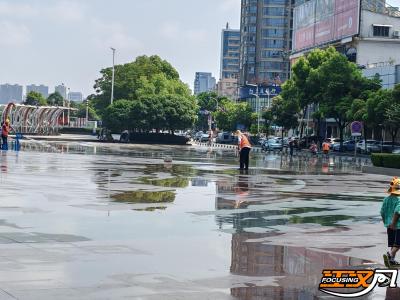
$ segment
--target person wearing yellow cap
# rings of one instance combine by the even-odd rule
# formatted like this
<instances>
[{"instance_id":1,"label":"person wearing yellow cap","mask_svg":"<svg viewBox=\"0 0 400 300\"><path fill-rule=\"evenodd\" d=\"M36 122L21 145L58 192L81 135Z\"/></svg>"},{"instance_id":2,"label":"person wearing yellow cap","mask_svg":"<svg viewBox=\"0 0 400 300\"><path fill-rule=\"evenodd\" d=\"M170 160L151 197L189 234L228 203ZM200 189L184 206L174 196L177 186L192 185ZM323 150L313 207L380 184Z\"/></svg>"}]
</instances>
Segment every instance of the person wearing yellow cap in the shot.
<instances>
[{"instance_id":1,"label":"person wearing yellow cap","mask_svg":"<svg viewBox=\"0 0 400 300\"><path fill-rule=\"evenodd\" d=\"M386 267L400 267L400 263L395 260L396 254L400 248L400 223L399 219L400 215L400 178L394 177L391 182L388 191L389 196L384 199L380 212L384 225L387 229L388 243L388 247L391 249L387 253L383 255L384 262Z\"/></svg>"},{"instance_id":2,"label":"person wearing yellow cap","mask_svg":"<svg viewBox=\"0 0 400 300\"><path fill-rule=\"evenodd\" d=\"M4 123L3 121L1 134L2 140L2 150L8 150L8 137L10 130L10 120L9 121L8 117Z\"/></svg>"}]
</instances>

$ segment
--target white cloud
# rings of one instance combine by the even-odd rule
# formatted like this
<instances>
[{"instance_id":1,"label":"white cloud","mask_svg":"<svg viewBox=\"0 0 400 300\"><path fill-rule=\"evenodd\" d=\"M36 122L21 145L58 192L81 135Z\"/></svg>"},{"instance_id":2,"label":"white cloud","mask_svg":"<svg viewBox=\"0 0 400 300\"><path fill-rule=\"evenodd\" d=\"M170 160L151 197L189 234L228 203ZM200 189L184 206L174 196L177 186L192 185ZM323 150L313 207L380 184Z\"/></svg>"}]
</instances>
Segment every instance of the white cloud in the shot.
<instances>
[{"instance_id":1,"label":"white cloud","mask_svg":"<svg viewBox=\"0 0 400 300\"><path fill-rule=\"evenodd\" d=\"M207 38L207 32L202 29L189 29L185 28L179 23L175 21L171 21L163 24L160 31L162 37L171 40L186 42L205 42Z\"/></svg>"},{"instance_id":2,"label":"white cloud","mask_svg":"<svg viewBox=\"0 0 400 300\"><path fill-rule=\"evenodd\" d=\"M90 35L95 46L102 49L106 49L112 46L113 47L119 50L128 50L132 51L142 49L144 44L139 40L132 36L127 33L124 27L119 23L105 23L94 18L93 17L89 23Z\"/></svg>"},{"instance_id":3,"label":"white cloud","mask_svg":"<svg viewBox=\"0 0 400 300\"><path fill-rule=\"evenodd\" d=\"M85 20L86 16L86 7L81 3L73 1L61 1L56 3L52 6L50 6L44 9L43 12L46 17L56 21L69 22L77 22Z\"/></svg>"},{"instance_id":4,"label":"white cloud","mask_svg":"<svg viewBox=\"0 0 400 300\"><path fill-rule=\"evenodd\" d=\"M232 11L236 11L239 6L240 8L240 0L220 0L218 5L218 9L224 12Z\"/></svg>"},{"instance_id":5,"label":"white cloud","mask_svg":"<svg viewBox=\"0 0 400 300\"><path fill-rule=\"evenodd\" d=\"M3 16L18 17L23 18L27 17L36 16L38 11L31 5L27 4L19 3L12 3L4 1L0 1L0 15Z\"/></svg>"},{"instance_id":6,"label":"white cloud","mask_svg":"<svg viewBox=\"0 0 400 300\"><path fill-rule=\"evenodd\" d=\"M8 46L13 47L22 46L31 43L31 33L27 26L7 21L0 21L0 37L1 35L0 44L2 46Z\"/></svg>"}]
</instances>

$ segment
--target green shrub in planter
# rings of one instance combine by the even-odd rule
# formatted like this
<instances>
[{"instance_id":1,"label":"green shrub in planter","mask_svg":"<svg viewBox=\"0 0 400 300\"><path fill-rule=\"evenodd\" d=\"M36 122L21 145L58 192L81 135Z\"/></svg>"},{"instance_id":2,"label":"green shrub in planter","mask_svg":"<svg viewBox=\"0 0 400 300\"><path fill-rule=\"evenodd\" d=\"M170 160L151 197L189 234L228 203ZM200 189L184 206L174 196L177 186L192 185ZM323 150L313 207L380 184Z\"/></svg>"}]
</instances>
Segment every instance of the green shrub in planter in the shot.
<instances>
[{"instance_id":1,"label":"green shrub in planter","mask_svg":"<svg viewBox=\"0 0 400 300\"><path fill-rule=\"evenodd\" d=\"M371 159L374 166L379 167L392 168L396 168L400 169L400 155L398 154L375 153L374 153L371 155Z\"/></svg>"}]
</instances>

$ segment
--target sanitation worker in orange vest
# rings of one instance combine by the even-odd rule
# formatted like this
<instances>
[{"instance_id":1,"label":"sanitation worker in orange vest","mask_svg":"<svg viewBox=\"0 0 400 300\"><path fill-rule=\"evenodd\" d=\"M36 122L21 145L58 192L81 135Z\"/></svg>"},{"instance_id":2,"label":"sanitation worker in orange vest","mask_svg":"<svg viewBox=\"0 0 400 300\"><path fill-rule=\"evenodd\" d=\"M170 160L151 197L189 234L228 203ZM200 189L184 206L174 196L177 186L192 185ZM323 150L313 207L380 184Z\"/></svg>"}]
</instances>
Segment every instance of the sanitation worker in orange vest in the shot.
<instances>
[{"instance_id":1,"label":"sanitation worker in orange vest","mask_svg":"<svg viewBox=\"0 0 400 300\"><path fill-rule=\"evenodd\" d=\"M251 145L246 135L244 135L240 130L236 130L236 134L238 137L238 148L240 156L240 170L248 170L249 166L249 154L251 149Z\"/></svg>"},{"instance_id":2,"label":"sanitation worker in orange vest","mask_svg":"<svg viewBox=\"0 0 400 300\"><path fill-rule=\"evenodd\" d=\"M329 155L330 148L330 144L328 140L324 140L326 141L322 144L323 153L326 155Z\"/></svg>"},{"instance_id":3,"label":"sanitation worker in orange vest","mask_svg":"<svg viewBox=\"0 0 400 300\"><path fill-rule=\"evenodd\" d=\"M8 118L2 125L2 130L1 134L2 138L2 150L8 150L8 136L11 128L10 126L10 122Z\"/></svg>"}]
</instances>

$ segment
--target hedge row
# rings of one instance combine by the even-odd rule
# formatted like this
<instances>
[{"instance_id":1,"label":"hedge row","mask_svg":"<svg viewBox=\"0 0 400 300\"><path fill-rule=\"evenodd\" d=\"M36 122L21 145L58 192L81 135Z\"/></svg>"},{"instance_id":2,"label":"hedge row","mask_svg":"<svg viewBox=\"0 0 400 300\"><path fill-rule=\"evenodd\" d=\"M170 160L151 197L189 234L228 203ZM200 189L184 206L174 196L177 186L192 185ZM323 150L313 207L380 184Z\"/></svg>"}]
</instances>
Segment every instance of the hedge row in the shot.
<instances>
[{"instance_id":1,"label":"hedge row","mask_svg":"<svg viewBox=\"0 0 400 300\"><path fill-rule=\"evenodd\" d=\"M373 165L377 167L394 168L400 169L400 154L395 154L377 153L372 153L371 158Z\"/></svg>"}]
</instances>

